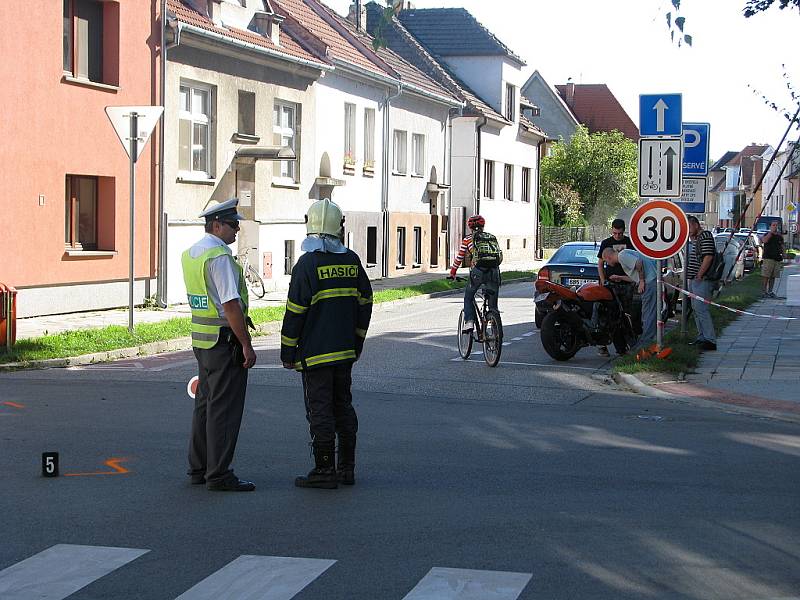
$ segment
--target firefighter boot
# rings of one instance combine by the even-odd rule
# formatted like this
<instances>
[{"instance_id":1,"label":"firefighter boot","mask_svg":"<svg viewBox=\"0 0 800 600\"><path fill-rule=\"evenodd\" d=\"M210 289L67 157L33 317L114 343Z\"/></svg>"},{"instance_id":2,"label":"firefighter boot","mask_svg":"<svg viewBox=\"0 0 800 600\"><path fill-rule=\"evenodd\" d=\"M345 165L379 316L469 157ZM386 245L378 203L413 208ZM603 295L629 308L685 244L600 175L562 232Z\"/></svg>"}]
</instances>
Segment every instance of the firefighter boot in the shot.
<instances>
[{"instance_id":1,"label":"firefighter boot","mask_svg":"<svg viewBox=\"0 0 800 600\"><path fill-rule=\"evenodd\" d=\"M334 443L323 445L313 444L313 452L315 460L315 468L310 471L307 476L300 476L295 479L295 485L298 487L327 489L334 489L338 488L336 471L334 465Z\"/></svg>"},{"instance_id":2,"label":"firefighter boot","mask_svg":"<svg viewBox=\"0 0 800 600\"><path fill-rule=\"evenodd\" d=\"M339 445L337 461L337 470L338 482L345 485L354 485L354 472L355 454L356 440L355 436L351 437L347 437L339 436Z\"/></svg>"}]
</instances>

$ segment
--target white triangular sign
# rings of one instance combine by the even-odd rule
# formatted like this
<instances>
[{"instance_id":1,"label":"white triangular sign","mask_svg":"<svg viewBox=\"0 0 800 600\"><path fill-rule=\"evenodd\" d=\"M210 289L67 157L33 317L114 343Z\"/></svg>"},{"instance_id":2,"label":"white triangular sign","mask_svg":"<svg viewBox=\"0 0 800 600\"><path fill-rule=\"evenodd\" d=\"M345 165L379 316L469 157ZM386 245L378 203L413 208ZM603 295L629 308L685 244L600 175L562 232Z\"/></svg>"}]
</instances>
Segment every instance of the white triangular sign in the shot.
<instances>
[{"instance_id":1,"label":"white triangular sign","mask_svg":"<svg viewBox=\"0 0 800 600\"><path fill-rule=\"evenodd\" d=\"M136 146L136 156L132 157L135 163L141 154L147 141L163 111L163 107L159 106L109 106L104 109L113 126L127 154L131 157L131 118L134 113L137 117Z\"/></svg>"}]
</instances>

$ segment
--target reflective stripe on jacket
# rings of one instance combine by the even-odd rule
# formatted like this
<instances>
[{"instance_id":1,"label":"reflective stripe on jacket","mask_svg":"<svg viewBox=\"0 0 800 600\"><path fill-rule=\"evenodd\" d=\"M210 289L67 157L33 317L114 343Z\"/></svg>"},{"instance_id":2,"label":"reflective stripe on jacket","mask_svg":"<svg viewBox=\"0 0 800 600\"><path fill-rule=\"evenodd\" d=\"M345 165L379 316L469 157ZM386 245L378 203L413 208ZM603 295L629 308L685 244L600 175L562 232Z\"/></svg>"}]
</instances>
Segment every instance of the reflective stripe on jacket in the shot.
<instances>
[{"instance_id":1,"label":"reflective stripe on jacket","mask_svg":"<svg viewBox=\"0 0 800 600\"><path fill-rule=\"evenodd\" d=\"M239 290L244 316L248 315L248 294L242 268L226 250L223 246L217 246L206 251L194 259L190 256L190 250L186 250L182 255L182 266L188 300L191 310L191 328L192 346L201 349L210 349L216 344L222 327L230 327L224 314L220 315L215 304L209 297L206 275L206 266L208 261L223 255L228 256L234 269L238 273Z\"/></svg>"}]
</instances>

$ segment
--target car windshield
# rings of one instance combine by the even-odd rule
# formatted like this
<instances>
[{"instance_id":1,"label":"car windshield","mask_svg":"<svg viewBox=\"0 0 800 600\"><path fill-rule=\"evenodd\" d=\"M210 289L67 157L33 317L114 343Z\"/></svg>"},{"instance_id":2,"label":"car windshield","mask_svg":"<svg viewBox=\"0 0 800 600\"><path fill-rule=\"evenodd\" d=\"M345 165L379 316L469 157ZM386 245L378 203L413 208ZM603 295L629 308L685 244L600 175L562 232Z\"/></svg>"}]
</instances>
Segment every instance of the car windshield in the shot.
<instances>
[{"instance_id":1,"label":"car windshield","mask_svg":"<svg viewBox=\"0 0 800 600\"><path fill-rule=\"evenodd\" d=\"M590 264L597 265L598 261L597 255L599 246L591 245L566 245L561 247L553 256L549 261L553 263L570 264Z\"/></svg>"}]
</instances>

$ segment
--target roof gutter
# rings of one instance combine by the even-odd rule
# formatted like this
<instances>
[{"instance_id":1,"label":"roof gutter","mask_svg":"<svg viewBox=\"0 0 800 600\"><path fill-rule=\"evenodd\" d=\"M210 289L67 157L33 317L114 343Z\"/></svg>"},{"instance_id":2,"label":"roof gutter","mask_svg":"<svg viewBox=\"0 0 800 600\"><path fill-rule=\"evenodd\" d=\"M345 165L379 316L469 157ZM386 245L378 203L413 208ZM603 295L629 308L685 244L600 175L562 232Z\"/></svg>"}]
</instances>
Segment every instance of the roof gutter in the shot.
<instances>
[{"instance_id":1,"label":"roof gutter","mask_svg":"<svg viewBox=\"0 0 800 600\"><path fill-rule=\"evenodd\" d=\"M234 40L216 32L211 31L189 24L183 23L183 30L201 37L237 47L246 49L257 54L303 66L317 70L325 71L334 70L333 66L310 60L292 56L240 40Z\"/></svg>"}]
</instances>

